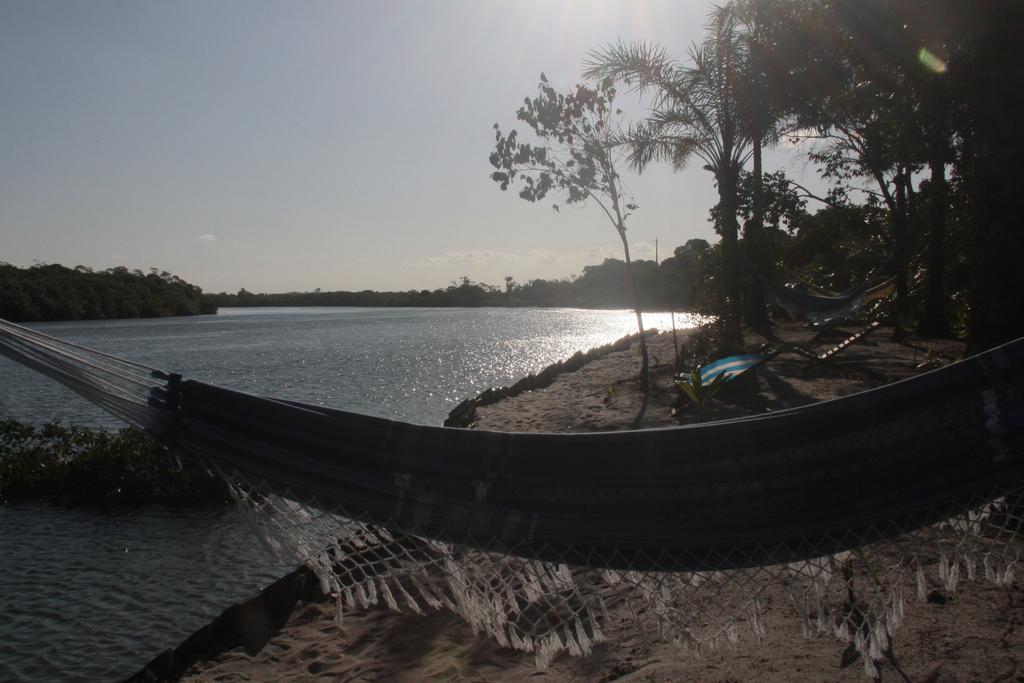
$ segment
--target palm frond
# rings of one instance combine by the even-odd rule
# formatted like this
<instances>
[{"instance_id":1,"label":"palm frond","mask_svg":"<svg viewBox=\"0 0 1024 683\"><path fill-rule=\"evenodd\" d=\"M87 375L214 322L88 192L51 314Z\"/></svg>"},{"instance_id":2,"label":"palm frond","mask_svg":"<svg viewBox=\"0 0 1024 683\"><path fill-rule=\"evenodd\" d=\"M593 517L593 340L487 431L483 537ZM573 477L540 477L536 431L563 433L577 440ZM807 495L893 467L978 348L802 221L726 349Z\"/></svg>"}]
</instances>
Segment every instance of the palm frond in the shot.
<instances>
[{"instance_id":1,"label":"palm frond","mask_svg":"<svg viewBox=\"0 0 1024 683\"><path fill-rule=\"evenodd\" d=\"M662 47L641 41L630 43L620 41L609 45L602 50L591 50L584 63L584 77L602 81L608 79L625 84L636 91L663 90L671 91L676 90L674 82L681 67L675 60L671 59Z\"/></svg>"},{"instance_id":2,"label":"palm frond","mask_svg":"<svg viewBox=\"0 0 1024 683\"><path fill-rule=\"evenodd\" d=\"M649 128L658 138L692 139L700 141L694 145L689 145L690 153L696 152L707 162L713 164L723 153L720 139L705 112L699 108L691 106L670 110L653 112L648 119ZM674 159L673 165L680 166Z\"/></svg>"}]
</instances>

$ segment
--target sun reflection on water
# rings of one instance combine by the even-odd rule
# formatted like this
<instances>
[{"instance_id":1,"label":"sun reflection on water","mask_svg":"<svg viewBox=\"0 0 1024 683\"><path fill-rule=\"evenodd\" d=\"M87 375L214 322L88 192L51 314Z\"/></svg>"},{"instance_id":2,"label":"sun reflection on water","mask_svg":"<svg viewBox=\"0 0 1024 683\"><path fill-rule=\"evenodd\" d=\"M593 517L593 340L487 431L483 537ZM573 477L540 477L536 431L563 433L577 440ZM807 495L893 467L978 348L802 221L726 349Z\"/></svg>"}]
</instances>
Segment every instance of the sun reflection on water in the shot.
<instances>
[{"instance_id":1,"label":"sun reflection on water","mask_svg":"<svg viewBox=\"0 0 1024 683\"><path fill-rule=\"evenodd\" d=\"M304 309L225 309L217 316L151 321L107 321L39 325L48 334L201 380L253 393L417 422L439 424L455 404L492 386L505 386L576 353L607 344L637 331L636 316L629 310L543 309L376 309L308 308ZM0 415L40 422L56 418L85 425L118 426L117 421L50 382L1 358L0 373L13 381L0 383ZM670 313L643 313L646 329L671 330L673 317ZM674 317L677 330L692 328L705 321L699 316L678 313Z\"/></svg>"}]
</instances>

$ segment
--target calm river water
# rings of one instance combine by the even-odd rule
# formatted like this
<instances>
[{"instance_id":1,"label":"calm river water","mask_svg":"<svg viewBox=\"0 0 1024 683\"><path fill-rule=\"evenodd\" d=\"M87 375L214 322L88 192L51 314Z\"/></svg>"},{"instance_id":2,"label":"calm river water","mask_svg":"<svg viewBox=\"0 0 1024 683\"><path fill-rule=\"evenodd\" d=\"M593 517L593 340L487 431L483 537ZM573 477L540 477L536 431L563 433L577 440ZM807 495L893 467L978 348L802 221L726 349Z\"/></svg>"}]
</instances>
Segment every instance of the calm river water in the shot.
<instances>
[{"instance_id":1,"label":"calm river water","mask_svg":"<svg viewBox=\"0 0 1024 683\"><path fill-rule=\"evenodd\" d=\"M293 309L223 309L215 316L151 320L46 323L33 326L49 334L190 377L241 390L428 424L440 424L455 404L491 386L506 385L576 352L604 344L636 330L632 312L565 309L397 309L297 308ZM153 509L118 512L25 505L0 508L0 680L108 680L131 674L164 648L177 644L233 602L243 599L290 569L270 563L235 511L205 512ZM55 384L0 357L0 415L38 423L57 418L67 423L116 428L122 424ZM645 327L670 328L669 314L646 314ZM693 327L697 319L676 315L677 327Z\"/></svg>"}]
</instances>

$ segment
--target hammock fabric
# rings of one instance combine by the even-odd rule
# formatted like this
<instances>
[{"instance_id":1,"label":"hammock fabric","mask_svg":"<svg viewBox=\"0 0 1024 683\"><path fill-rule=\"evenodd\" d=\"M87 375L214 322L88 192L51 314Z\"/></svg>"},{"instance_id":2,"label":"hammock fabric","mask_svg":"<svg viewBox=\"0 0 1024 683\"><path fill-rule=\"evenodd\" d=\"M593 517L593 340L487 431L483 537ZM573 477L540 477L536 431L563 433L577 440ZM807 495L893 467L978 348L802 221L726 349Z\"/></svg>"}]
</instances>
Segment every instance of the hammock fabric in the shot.
<instances>
[{"instance_id":1,"label":"hammock fabric","mask_svg":"<svg viewBox=\"0 0 1024 683\"><path fill-rule=\"evenodd\" d=\"M268 550L309 563L342 607L384 602L395 609L449 608L504 645L535 652L541 665L562 650L581 655L622 612L685 645L702 648L736 636L736 623L748 620L756 636L763 633L760 602L770 590L786 590L809 629L831 630L861 651L870 673L902 618L904 581L909 571L923 592L923 564L938 563L944 585L955 586L960 568L972 578L979 563L992 580L1008 581L1018 559L1024 473L1024 338L929 374L852 396L773 414L677 428L580 434L505 433L417 425L237 392L124 361L0 321L0 353L44 373L226 478ZM857 610L847 603L859 581Z\"/></svg>"},{"instance_id":2,"label":"hammock fabric","mask_svg":"<svg viewBox=\"0 0 1024 683\"><path fill-rule=\"evenodd\" d=\"M793 320L805 320L816 325L822 325L854 317L861 308L875 301L886 298L893 293L895 285L895 278L890 278L876 283L872 277L862 284L837 295L826 295L813 293L805 287L788 287L769 282L764 282L765 290L772 302L784 309Z\"/></svg>"},{"instance_id":3,"label":"hammock fabric","mask_svg":"<svg viewBox=\"0 0 1024 683\"><path fill-rule=\"evenodd\" d=\"M725 357L709 363L699 368L699 374L702 386L708 386L721 376L724 381L730 381L750 370L757 367L777 355L778 351L773 351L768 353L748 354ZM684 381L689 381L685 375L680 378Z\"/></svg>"}]
</instances>

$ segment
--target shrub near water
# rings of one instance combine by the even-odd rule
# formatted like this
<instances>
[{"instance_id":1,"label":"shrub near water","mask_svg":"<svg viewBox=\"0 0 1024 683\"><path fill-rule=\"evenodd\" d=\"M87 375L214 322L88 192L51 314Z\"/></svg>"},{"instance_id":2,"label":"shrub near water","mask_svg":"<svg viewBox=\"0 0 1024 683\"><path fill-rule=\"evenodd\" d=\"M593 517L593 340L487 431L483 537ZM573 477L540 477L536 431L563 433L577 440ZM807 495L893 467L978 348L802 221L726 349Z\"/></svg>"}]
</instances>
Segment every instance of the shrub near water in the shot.
<instances>
[{"instance_id":1,"label":"shrub near water","mask_svg":"<svg viewBox=\"0 0 1024 683\"><path fill-rule=\"evenodd\" d=\"M0 502L6 503L25 500L42 499L69 505L143 505L153 503L193 506L220 505L230 500L225 483L199 467L188 463L179 468L175 458L139 430L130 428L114 433L78 427L64 427L54 422L38 428L13 420L0 420Z\"/></svg>"}]
</instances>

